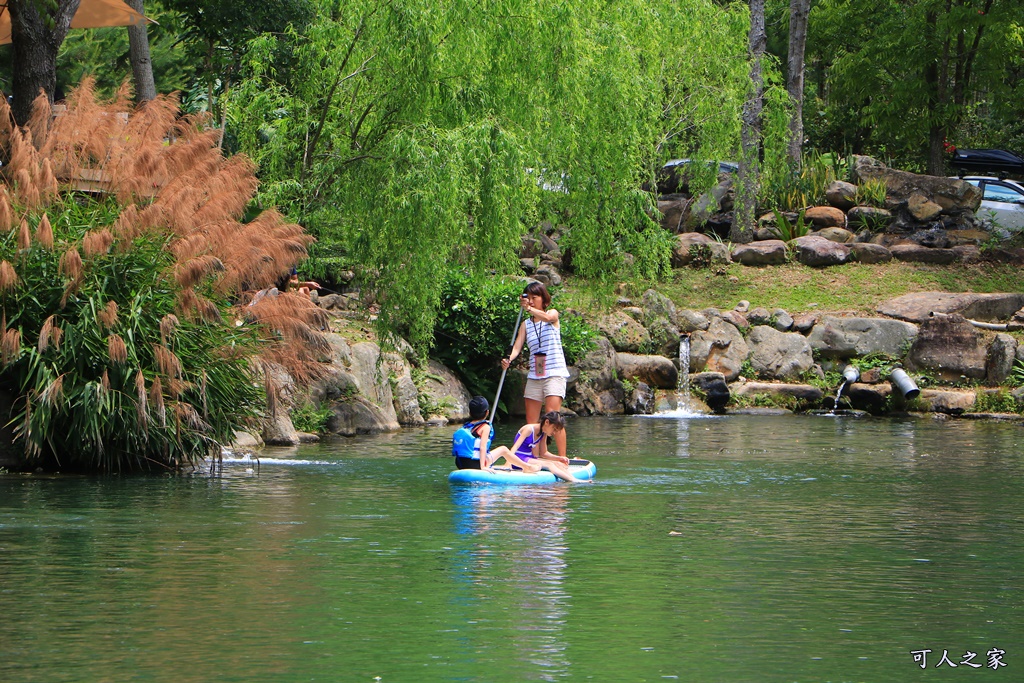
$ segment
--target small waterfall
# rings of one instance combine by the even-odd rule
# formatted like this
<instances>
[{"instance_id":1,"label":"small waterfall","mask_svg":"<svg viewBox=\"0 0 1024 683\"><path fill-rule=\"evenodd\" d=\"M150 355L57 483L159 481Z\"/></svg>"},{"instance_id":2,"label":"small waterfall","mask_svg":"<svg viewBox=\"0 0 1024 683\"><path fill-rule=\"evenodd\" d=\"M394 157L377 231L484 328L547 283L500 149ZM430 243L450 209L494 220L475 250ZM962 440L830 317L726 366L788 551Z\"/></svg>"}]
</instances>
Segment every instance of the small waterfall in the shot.
<instances>
[{"instance_id":1,"label":"small waterfall","mask_svg":"<svg viewBox=\"0 0 1024 683\"><path fill-rule=\"evenodd\" d=\"M843 370L843 380L839 386L835 399L834 405L830 413L834 415L839 408L840 399L846 386L858 381L860 378L860 372L854 365L847 365Z\"/></svg>"},{"instance_id":2,"label":"small waterfall","mask_svg":"<svg viewBox=\"0 0 1024 683\"><path fill-rule=\"evenodd\" d=\"M690 361L690 340L689 335L680 335L679 342L679 368L676 391L676 404L677 410L689 409L690 403L689 371Z\"/></svg>"},{"instance_id":3,"label":"small waterfall","mask_svg":"<svg viewBox=\"0 0 1024 683\"><path fill-rule=\"evenodd\" d=\"M835 414L839 407L839 402L843 391L847 384L847 382L844 377L844 381L840 385L837 391L834 401L833 407L830 412L831 414Z\"/></svg>"}]
</instances>

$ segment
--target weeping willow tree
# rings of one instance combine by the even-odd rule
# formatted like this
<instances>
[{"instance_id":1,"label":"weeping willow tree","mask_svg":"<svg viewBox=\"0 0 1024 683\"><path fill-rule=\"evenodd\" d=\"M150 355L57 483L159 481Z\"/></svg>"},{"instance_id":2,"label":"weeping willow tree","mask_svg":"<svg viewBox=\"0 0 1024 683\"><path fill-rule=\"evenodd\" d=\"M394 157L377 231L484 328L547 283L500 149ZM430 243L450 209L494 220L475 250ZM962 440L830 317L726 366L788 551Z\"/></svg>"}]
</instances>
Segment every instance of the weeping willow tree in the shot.
<instances>
[{"instance_id":1,"label":"weeping willow tree","mask_svg":"<svg viewBox=\"0 0 1024 683\"><path fill-rule=\"evenodd\" d=\"M635 0L598 1L512 0L503 1L359 0L344 3L320 1L316 19L301 31L259 38L250 45L246 63L247 77L238 87L228 121L231 136L260 166L263 200L279 206L318 236L310 264L329 276L332 268L360 267L377 290L384 330L401 332L421 348L429 343L444 274L455 266L481 276L516 272L520 236L544 219L567 226L561 241L579 275L602 276L630 263L638 273L652 277L667 269L672 238L657 227L653 195L642 189L663 161L675 155L730 159L738 148L739 112L746 90L746 6L692 0L656 5Z\"/></svg>"},{"instance_id":2,"label":"weeping willow tree","mask_svg":"<svg viewBox=\"0 0 1024 683\"><path fill-rule=\"evenodd\" d=\"M253 165L243 157L224 158L217 146L217 132L179 116L175 101L160 96L133 113L126 89L111 103L99 103L88 81L68 98L66 111L52 118L47 100L41 96L26 127L14 128L5 102L0 101L0 149L6 161L0 186L0 387L9 442L24 465L68 469L114 471L183 467L213 452L264 413L269 362L283 365L301 378L318 374L317 352L326 346L318 331L323 315L306 299L284 293L247 305L246 291L266 289L304 258L311 237L270 210L245 223L240 220L257 187Z\"/></svg>"}]
</instances>

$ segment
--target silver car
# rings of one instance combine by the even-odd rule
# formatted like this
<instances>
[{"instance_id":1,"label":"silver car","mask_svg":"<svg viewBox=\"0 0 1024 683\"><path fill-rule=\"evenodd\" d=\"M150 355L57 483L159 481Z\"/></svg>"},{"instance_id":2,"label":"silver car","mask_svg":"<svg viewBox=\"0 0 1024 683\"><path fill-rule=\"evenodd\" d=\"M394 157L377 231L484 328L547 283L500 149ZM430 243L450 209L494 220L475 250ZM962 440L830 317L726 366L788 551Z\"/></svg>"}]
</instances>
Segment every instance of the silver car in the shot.
<instances>
[{"instance_id":1,"label":"silver car","mask_svg":"<svg viewBox=\"0 0 1024 683\"><path fill-rule=\"evenodd\" d=\"M982 220L992 220L1000 226L1011 231L1019 231L1024 230L1024 183L1011 180L980 176L966 176L962 179L982 189L983 197L976 217Z\"/></svg>"}]
</instances>

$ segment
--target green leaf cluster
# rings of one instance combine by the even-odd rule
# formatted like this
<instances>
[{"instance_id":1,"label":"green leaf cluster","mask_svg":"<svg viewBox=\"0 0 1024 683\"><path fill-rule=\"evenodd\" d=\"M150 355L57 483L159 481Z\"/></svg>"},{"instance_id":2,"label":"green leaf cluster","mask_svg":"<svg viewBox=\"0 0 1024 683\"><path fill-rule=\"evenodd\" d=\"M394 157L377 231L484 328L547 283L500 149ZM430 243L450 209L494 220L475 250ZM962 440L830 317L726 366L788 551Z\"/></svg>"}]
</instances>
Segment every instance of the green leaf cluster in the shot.
<instances>
[{"instance_id":1,"label":"green leaf cluster","mask_svg":"<svg viewBox=\"0 0 1024 683\"><path fill-rule=\"evenodd\" d=\"M15 268L19 281L0 295L5 325L0 390L12 399L10 424L29 464L52 468L109 472L184 467L212 454L262 412L263 392L255 381L248 357L258 344L250 328L175 318L177 287L167 272L173 257L165 248L166 237L142 237L105 253L85 255L80 275L71 274L61 262L86 231L113 224L120 212L117 203L70 194L48 209L56 243L49 249L35 241L28 249L18 248L17 230L0 235L0 258ZM123 342L123 358L111 350L112 335ZM160 361L160 347L173 354L172 368ZM34 229L41 216L29 214L30 227ZM116 320L109 313L116 307Z\"/></svg>"},{"instance_id":2,"label":"green leaf cluster","mask_svg":"<svg viewBox=\"0 0 1024 683\"><path fill-rule=\"evenodd\" d=\"M376 289L383 331L401 334L422 350L429 345L446 275L452 269L469 270L477 280L518 271L519 237L542 220L565 226L560 245L578 274L603 277L626 267L647 278L667 272L673 239L654 222L654 197L647 189L657 168L670 157L735 158L739 113L747 88L745 45L748 16L745 6L690 0L657 7L634 0L563 2L552 0L513 0L486 9L468 0L439 4L430 0L355 0L349 3L314 2L314 17L301 31L289 29L252 40L244 57L244 78L235 90L227 121L238 146L260 164L262 202L279 206L318 237L309 265L310 274L330 279L341 270L353 269Z\"/></svg>"}]
</instances>

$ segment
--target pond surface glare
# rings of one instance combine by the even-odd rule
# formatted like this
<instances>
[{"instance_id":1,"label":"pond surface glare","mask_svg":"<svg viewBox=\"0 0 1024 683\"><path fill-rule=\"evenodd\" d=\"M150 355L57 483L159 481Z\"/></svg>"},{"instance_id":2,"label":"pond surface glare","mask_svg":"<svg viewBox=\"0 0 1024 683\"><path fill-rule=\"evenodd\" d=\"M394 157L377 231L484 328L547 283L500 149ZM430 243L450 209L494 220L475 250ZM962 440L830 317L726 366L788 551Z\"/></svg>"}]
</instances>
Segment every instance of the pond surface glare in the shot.
<instances>
[{"instance_id":1,"label":"pond surface glare","mask_svg":"<svg viewBox=\"0 0 1024 683\"><path fill-rule=\"evenodd\" d=\"M538 487L450 486L450 428L419 429L264 452L258 460L231 458L214 471L175 477L0 476L0 681L382 681L651 681L738 682L799 681L1020 680L1024 665L1024 523L1024 469L1020 423L808 417L737 416L721 418L588 418L569 421L570 452L598 463L595 483ZM1002 650L1005 667L988 667L991 650ZM513 427L500 426L495 444L511 442ZM927 649L925 670L911 653ZM961 664L969 650L982 668ZM940 663L944 649L957 668Z\"/></svg>"}]
</instances>

